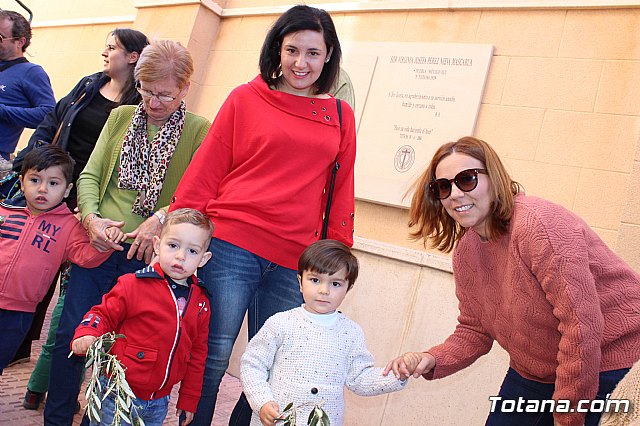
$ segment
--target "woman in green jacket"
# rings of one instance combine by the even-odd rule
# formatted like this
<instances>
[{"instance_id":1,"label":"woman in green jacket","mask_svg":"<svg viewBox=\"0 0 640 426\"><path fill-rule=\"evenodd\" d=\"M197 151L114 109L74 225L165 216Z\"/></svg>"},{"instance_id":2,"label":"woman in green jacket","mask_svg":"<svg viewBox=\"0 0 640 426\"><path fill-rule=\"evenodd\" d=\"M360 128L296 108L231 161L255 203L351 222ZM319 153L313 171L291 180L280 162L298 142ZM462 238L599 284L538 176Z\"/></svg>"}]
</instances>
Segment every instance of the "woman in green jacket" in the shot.
<instances>
[{"instance_id":1,"label":"woman in green jacket","mask_svg":"<svg viewBox=\"0 0 640 426\"><path fill-rule=\"evenodd\" d=\"M101 301L101 297L115 285L118 276L141 269L150 262L153 252L152 238L159 233L170 201L182 175L209 129L210 122L206 119L187 112L184 100L189 89L189 80L193 72L193 61L188 51L178 43L166 40L153 43L144 49L133 73L143 101L137 106L122 106L112 111L87 164L78 181L78 203L84 225L94 246L100 250L117 249L101 267L89 269L72 265L71 276L54 348L49 386L58 390L49 396L44 411L45 425L71 424L77 396L80 390L79 381L84 359L76 356L68 358L70 342L76 327L90 308ZM120 228L127 240L108 239L106 231L110 227Z\"/></svg>"}]
</instances>

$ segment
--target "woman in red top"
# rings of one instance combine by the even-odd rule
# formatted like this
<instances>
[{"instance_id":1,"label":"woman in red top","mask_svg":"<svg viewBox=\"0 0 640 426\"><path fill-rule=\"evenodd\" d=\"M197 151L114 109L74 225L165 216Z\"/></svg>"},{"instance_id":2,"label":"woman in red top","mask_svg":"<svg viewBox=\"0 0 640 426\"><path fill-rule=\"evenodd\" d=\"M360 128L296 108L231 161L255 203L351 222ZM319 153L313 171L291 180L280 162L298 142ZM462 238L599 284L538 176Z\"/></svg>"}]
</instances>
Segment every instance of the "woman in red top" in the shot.
<instances>
[{"instance_id":1,"label":"woman in red top","mask_svg":"<svg viewBox=\"0 0 640 426\"><path fill-rule=\"evenodd\" d=\"M216 230L210 248L214 258L198 273L210 293L212 309L208 356L201 399L193 425L209 425L213 415L218 388L244 317L248 309L249 338L253 336L270 315L302 305L302 299L296 277L297 260L305 247L320 238L329 180L335 161L339 164L326 236L352 246L354 200L353 185L353 169L355 158L355 121L352 109L347 103L341 102L341 118L336 99L328 93L338 76L341 50L333 22L325 11L306 6L295 6L283 14L269 31L260 55L260 75L250 82L234 89L222 106L208 134L178 186L171 208L190 207L206 213L215 224ZM244 398L233 415L232 424L250 423L251 411Z\"/></svg>"},{"instance_id":2,"label":"woman in red top","mask_svg":"<svg viewBox=\"0 0 640 426\"><path fill-rule=\"evenodd\" d=\"M386 372L392 370L400 378L423 375L428 380L442 378L463 369L488 352L495 340L510 355L510 366L498 396L490 398L487 425L572 425L597 425L601 413L580 411L589 409L591 400L604 400L640 355L640 276L614 254L585 222L567 209L543 199L524 195L519 184L511 179L496 153L487 143L471 136L439 147L426 171L418 181L411 208L410 225L417 227L414 236L446 252L453 250L452 262L460 313L455 331L445 342L424 352L410 352L388 363ZM522 409L513 410L515 401Z\"/></svg>"}]
</instances>

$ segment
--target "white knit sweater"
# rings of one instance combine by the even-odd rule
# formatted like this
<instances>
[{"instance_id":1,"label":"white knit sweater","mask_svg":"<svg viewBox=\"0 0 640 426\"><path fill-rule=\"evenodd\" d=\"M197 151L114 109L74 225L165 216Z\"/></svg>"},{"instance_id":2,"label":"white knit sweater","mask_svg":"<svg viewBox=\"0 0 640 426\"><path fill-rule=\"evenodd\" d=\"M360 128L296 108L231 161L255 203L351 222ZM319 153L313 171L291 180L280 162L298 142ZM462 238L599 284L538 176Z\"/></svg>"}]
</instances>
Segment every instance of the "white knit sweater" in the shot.
<instances>
[{"instance_id":1,"label":"white knit sweater","mask_svg":"<svg viewBox=\"0 0 640 426\"><path fill-rule=\"evenodd\" d=\"M405 384L393 375L382 376L383 368L373 367L374 361L366 346L363 332L357 324L339 312L335 325L324 327L313 323L300 307L273 315L250 341L241 360L241 380L243 389L254 412L251 425L260 426L259 411L264 404L272 400L277 402L282 411L290 401L296 405L307 402L325 401L323 408L329 416L332 426L342 426L344 411L344 386L359 395L370 396L401 390ZM299 423L306 422L311 406L300 411L297 418Z\"/></svg>"}]
</instances>

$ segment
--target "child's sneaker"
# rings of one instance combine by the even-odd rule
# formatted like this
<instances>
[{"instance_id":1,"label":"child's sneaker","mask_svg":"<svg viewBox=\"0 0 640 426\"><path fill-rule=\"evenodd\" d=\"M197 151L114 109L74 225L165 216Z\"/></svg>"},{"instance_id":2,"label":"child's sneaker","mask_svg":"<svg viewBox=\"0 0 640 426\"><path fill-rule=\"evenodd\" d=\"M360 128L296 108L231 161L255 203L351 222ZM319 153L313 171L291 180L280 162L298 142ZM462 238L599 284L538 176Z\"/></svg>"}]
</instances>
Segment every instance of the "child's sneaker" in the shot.
<instances>
[{"instance_id":1,"label":"child's sneaker","mask_svg":"<svg viewBox=\"0 0 640 426\"><path fill-rule=\"evenodd\" d=\"M27 389L24 399L23 403L23 407L28 410L37 410L45 394L46 393L41 393L33 392Z\"/></svg>"}]
</instances>

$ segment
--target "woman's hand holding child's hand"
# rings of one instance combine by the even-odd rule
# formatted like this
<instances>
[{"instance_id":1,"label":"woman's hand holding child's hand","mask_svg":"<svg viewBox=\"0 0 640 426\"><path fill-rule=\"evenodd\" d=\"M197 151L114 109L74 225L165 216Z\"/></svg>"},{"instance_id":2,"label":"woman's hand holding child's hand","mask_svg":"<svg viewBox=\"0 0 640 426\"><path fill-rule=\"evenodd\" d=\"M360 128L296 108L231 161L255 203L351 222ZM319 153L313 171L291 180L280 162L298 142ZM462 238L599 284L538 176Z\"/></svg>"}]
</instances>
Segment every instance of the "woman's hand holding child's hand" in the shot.
<instances>
[{"instance_id":1,"label":"woman's hand holding child's hand","mask_svg":"<svg viewBox=\"0 0 640 426\"><path fill-rule=\"evenodd\" d=\"M268 426L275 426L275 420L280 416L280 412L279 405L274 401L269 401L262 406L260 410L260 419L263 425Z\"/></svg>"},{"instance_id":2,"label":"woman's hand holding child's hand","mask_svg":"<svg viewBox=\"0 0 640 426\"><path fill-rule=\"evenodd\" d=\"M72 342L72 351L75 355L82 356L86 355L89 348L97 338L93 336L84 336L76 339Z\"/></svg>"},{"instance_id":3,"label":"woman's hand holding child's hand","mask_svg":"<svg viewBox=\"0 0 640 426\"><path fill-rule=\"evenodd\" d=\"M121 228L113 226L110 226L105 229L105 233L109 241L110 241L116 244L119 244L127 239L126 235L122 230Z\"/></svg>"},{"instance_id":4,"label":"woman's hand holding child's hand","mask_svg":"<svg viewBox=\"0 0 640 426\"><path fill-rule=\"evenodd\" d=\"M83 224L88 233L91 243L91 245L99 251L104 252L113 249L117 251L123 251L123 248L120 244L112 242L108 237L106 233L107 229L115 227L118 228L122 228L126 223L122 221L118 222L106 218L102 218L93 213L88 215L84 219Z\"/></svg>"},{"instance_id":5,"label":"woman's hand holding child's hand","mask_svg":"<svg viewBox=\"0 0 640 426\"><path fill-rule=\"evenodd\" d=\"M411 376L417 378L430 371L435 367L435 359L431 354L424 352L408 352L393 360L389 361L383 373L385 376L392 370L394 374L399 380L405 380Z\"/></svg>"}]
</instances>

